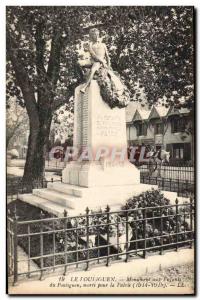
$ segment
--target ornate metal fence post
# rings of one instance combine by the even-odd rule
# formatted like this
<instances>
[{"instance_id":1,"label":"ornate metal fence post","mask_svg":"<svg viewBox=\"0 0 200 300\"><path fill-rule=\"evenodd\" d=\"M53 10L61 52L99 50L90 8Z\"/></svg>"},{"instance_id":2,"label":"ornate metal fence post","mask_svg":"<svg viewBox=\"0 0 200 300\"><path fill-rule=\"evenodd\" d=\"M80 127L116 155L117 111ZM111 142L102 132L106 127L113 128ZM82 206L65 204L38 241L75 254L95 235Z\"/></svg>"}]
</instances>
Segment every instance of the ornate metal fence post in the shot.
<instances>
[{"instance_id":1,"label":"ornate metal fence post","mask_svg":"<svg viewBox=\"0 0 200 300\"><path fill-rule=\"evenodd\" d=\"M178 177L177 186L177 193L179 197L180 195L180 182Z\"/></svg>"},{"instance_id":2,"label":"ornate metal fence post","mask_svg":"<svg viewBox=\"0 0 200 300\"><path fill-rule=\"evenodd\" d=\"M179 227L178 220L178 200L177 197L175 201L176 207L176 217L175 215L176 219L176 251L178 251L178 239L179 241L178 236L178 232L179 230L178 225Z\"/></svg>"},{"instance_id":3,"label":"ornate metal fence post","mask_svg":"<svg viewBox=\"0 0 200 300\"><path fill-rule=\"evenodd\" d=\"M190 244L190 248L192 248L193 242L192 243L193 237L193 199L194 198L190 197L190 238L191 242Z\"/></svg>"},{"instance_id":4,"label":"ornate metal fence post","mask_svg":"<svg viewBox=\"0 0 200 300\"><path fill-rule=\"evenodd\" d=\"M30 256L31 258L31 238L30 233L31 235L30 229L30 225L29 223L27 228L28 236L28 272L27 277L30 278L30 273L31 267L30 262L31 264Z\"/></svg>"},{"instance_id":5,"label":"ornate metal fence post","mask_svg":"<svg viewBox=\"0 0 200 300\"><path fill-rule=\"evenodd\" d=\"M44 215L42 211L41 210L40 216L41 220L40 227L40 267L41 271L40 276L40 280L43 280L43 276L44 260L44 240L43 227L43 223L42 219L44 218Z\"/></svg>"},{"instance_id":6,"label":"ornate metal fence post","mask_svg":"<svg viewBox=\"0 0 200 300\"><path fill-rule=\"evenodd\" d=\"M126 225L125 223L126 227L125 225L126 231L126 255L125 262L128 262L129 255L128 252L128 248L129 240L128 242L129 236L128 231L129 227L127 226L129 226L128 219L128 206L127 202L125 207L126 211L126 214L125 212L126 220Z\"/></svg>"},{"instance_id":7,"label":"ornate metal fence post","mask_svg":"<svg viewBox=\"0 0 200 300\"><path fill-rule=\"evenodd\" d=\"M106 210L107 216L107 227L106 225L107 231L107 259L106 266L109 266L109 262L110 248L110 244L109 246L110 242L110 232L109 234L110 228L110 208L107 204Z\"/></svg>"},{"instance_id":8,"label":"ornate metal fence post","mask_svg":"<svg viewBox=\"0 0 200 300\"><path fill-rule=\"evenodd\" d=\"M78 226L79 222L77 221L80 219L76 218L75 219L75 230L74 228L75 232L75 237L76 251L76 259L77 265L76 263L76 268L78 268L79 254L78 249L79 239L78 230Z\"/></svg>"},{"instance_id":9,"label":"ornate metal fence post","mask_svg":"<svg viewBox=\"0 0 200 300\"><path fill-rule=\"evenodd\" d=\"M143 253L143 258L146 258L146 201L144 201L143 208L142 213L143 211L143 238L144 242L143 245L144 245L143 250L144 248Z\"/></svg>"},{"instance_id":10,"label":"ornate metal fence post","mask_svg":"<svg viewBox=\"0 0 200 300\"><path fill-rule=\"evenodd\" d=\"M87 206L86 211L86 248L87 246L86 254L87 252L86 261L86 269L85 269L86 271L89 270L89 209Z\"/></svg>"},{"instance_id":11,"label":"ornate metal fence post","mask_svg":"<svg viewBox=\"0 0 200 300\"><path fill-rule=\"evenodd\" d=\"M13 239L14 243L13 244L14 248L13 250L14 250L13 254L14 266L14 278L13 285L17 285L18 277L18 249L17 251L18 243L18 235L17 237L18 231L18 219L16 210L16 206L15 206L13 227Z\"/></svg>"},{"instance_id":12,"label":"ornate metal fence post","mask_svg":"<svg viewBox=\"0 0 200 300\"><path fill-rule=\"evenodd\" d=\"M162 207L160 210L160 237L161 235L160 240L160 245L161 243L160 251L160 255L164 254L163 253L163 216Z\"/></svg>"},{"instance_id":13,"label":"ornate metal fence post","mask_svg":"<svg viewBox=\"0 0 200 300\"><path fill-rule=\"evenodd\" d=\"M65 266L63 275L65 276L67 272L67 265L68 261L67 250L67 225L68 220L67 217L67 212L65 209L63 214L64 216L64 250L65 262Z\"/></svg>"}]
</instances>

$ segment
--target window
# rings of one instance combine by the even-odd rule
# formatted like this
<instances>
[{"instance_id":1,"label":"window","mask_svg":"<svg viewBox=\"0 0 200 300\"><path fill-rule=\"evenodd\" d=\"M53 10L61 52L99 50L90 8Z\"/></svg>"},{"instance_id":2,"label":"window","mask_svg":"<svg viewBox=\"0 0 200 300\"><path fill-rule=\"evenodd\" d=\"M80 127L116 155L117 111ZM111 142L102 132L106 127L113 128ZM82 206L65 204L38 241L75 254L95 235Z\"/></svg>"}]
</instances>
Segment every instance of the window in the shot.
<instances>
[{"instance_id":1,"label":"window","mask_svg":"<svg viewBox=\"0 0 200 300\"><path fill-rule=\"evenodd\" d=\"M184 132L186 128L186 119L184 118L176 118L172 120L171 123L171 132L173 133Z\"/></svg>"},{"instance_id":2,"label":"window","mask_svg":"<svg viewBox=\"0 0 200 300\"><path fill-rule=\"evenodd\" d=\"M167 144L166 147L166 151L169 152L170 152L170 159L179 160L190 161L192 156L191 153L192 150L191 143L178 143L176 144Z\"/></svg>"},{"instance_id":3,"label":"window","mask_svg":"<svg viewBox=\"0 0 200 300\"><path fill-rule=\"evenodd\" d=\"M147 125L144 123L139 123L136 125L137 131L137 136L146 136L147 134Z\"/></svg>"},{"instance_id":4,"label":"window","mask_svg":"<svg viewBox=\"0 0 200 300\"><path fill-rule=\"evenodd\" d=\"M173 147L173 158L176 159L184 159L184 144L174 144Z\"/></svg>"},{"instance_id":5,"label":"window","mask_svg":"<svg viewBox=\"0 0 200 300\"><path fill-rule=\"evenodd\" d=\"M156 123L154 129L155 127L155 134L163 134L163 123Z\"/></svg>"}]
</instances>

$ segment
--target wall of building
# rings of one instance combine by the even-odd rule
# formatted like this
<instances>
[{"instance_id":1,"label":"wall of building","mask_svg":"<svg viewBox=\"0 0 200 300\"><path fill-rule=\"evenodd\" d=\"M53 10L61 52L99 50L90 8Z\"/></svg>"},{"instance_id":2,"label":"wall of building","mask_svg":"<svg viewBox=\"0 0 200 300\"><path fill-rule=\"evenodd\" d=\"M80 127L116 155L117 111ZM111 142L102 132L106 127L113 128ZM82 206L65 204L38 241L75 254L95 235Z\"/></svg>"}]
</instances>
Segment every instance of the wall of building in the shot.
<instances>
[{"instance_id":1,"label":"wall of building","mask_svg":"<svg viewBox=\"0 0 200 300\"><path fill-rule=\"evenodd\" d=\"M194 155L193 154L193 143L191 134L189 135L184 132L180 132L174 133L173 134L171 126L171 122L169 119L167 123L164 127L164 134L154 134L154 127L151 123L148 125L147 134L146 136L137 136L137 132L136 128L134 124L127 124L127 133L128 145L133 144L140 145L143 143L147 145L150 144L154 144L152 145L157 146L161 145L164 150L170 151L172 156L172 154L174 145L179 144L183 144L184 150L184 157L188 156L187 160L193 160ZM190 154L186 153L188 155L185 155L185 152L190 152Z\"/></svg>"},{"instance_id":2,"label":"wall of building","mask_svg":"<svg viewBox=\"0 0 200 300\"><path fill-rule=\"evenodd\" d=\"M191 141L191 135L187 135L187 134L182 132L172 133L171 126L171 122L168 122L168 125L167 130L164 136L164 145L166 148L166 144L183 143L190 143Z\"/></svg>"}]
</instances>

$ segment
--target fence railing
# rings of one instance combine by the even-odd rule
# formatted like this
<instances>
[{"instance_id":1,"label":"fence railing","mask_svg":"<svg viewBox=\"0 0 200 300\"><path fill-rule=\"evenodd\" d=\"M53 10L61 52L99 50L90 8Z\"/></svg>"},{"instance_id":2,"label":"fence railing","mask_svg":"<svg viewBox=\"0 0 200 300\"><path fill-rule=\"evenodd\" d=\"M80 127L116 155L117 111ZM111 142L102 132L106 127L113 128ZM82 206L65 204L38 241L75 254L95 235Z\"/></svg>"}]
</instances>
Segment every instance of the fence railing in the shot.
<instances>
[{"instance_id":1,"label":"fence railing","mask_svg":"<svg viewBox=\"0 0 200 300\"><path fill-rule=\"evenodd\" d=\"M194 168L195 167L190 164L183 164L179 163L170 165L171 164L164 164L160 165L155 163L146 163L148 164L143 164L138 166L142 175L149 175L152 177L159 177L167 179L178 180L184 182L188 181L189 182L193 183L194 181Z\"/></svg>"},{"instance_id":2,"label":"fence railing","mask_svg":"<svg viewBox=\"0 0 200 300\"><path fill-rule=\"evenodd\" d=\"M71 266L78 268L81 266L88 270L91 265L103 263L108 266L115 261L122 260L127 261L136 257L146 258L149 252L162 254L166 250L175 251L182 247L192 247L194 239L194 206L192 197L188 203L179 203L177 198L174 205L164 205L149 207L144 203L139 207L132 209L126 205L123 210L115 211L110 211L108 205L105 211L93 212L87 208L85 214L73 217L67 215L65 210L62 218L45 218L42 214L40 219L27 221L19 220L16 213L12 216L8 216L7 239L8 237L8 274L13 277L13 283L16 284L20 276L32 277L35 273L41 280L47 271L62 268L65 275ZM27 258L19 259L18 246L22 247L27 254ZM21 272L18 267L20 263L26 264L27 268ZM32 267L33 262L38 268Z\"/></svg>"},{"instance_id":3,"label":"fence railing","mask_svg":"<svg viewBox=\"0 0 200 300\"><path fill-rule=\"evenodd\" d=\"M166 191L177 192L177 194L178 196L187 197L194 194L195 190L195 186L194 182L191 182L187 180L186 181L182 181L178 179L177 180L162 178L148 176L141 174L140 175L140 183L148 184L153 185L158 185L158 186L161 190Z\"/></svg>"},{"instance_id":4,"label":"fence railing","mask_svg":"<svg viewBox=\"0 0 200 300\"><path fill-rule=\"evenodd\" d=\"M57 159L52 160L48 159L46 160L45 161L45 169L57 169L61 170L64 169L67 163L66 161L62 161Z\"/></svg>"},{"instance_id":5,"label":"fence railing","mask_svg":"<svg viewBox=\"0 0 200 300\"><path fill-rule=\"evenodd\" d=\"M140 182L148 184L157 185L163 190L177 192L179 196L187 196L194 193L195 186L195 182L194 178L195 174L194 170L194 166L190 164L176 163L170 165L166 163L161 165L154 163L149 163L145 164L137 165L140 170Z\"/></svg>"},{"instance_id":6,"label":"fence railing","mask_svg":"<svg viewBox=\"0 0 200 300\"><path fill-rule=\"evenodd\" d=\"M22 178L11 178L7 179L6 188L8 202L14 200L18 197L19 194L30 193L32 193L32 190L35 189L42 188L46 188L48 183L51 182L51 183L56 182L62 182L62 176L58 179L51 178L51 180L44 180L46 179L32 181L28 182L24 182Z\"/></svg>"}]
</instances>

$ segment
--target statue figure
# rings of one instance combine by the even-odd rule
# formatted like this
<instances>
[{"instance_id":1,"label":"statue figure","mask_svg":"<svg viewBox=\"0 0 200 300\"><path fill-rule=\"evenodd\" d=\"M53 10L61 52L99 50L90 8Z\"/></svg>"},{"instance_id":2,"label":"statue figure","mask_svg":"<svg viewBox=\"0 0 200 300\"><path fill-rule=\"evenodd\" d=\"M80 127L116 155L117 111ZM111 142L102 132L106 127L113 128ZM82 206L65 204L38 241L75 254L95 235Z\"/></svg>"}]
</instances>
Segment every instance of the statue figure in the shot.
<instances>
[{"instance_id":1,"label":"statue figure","mask_svg":"<svg viewBox=\"0 0 200 300\"><path fill-rule=\"evenodd\" d=\"M84 45L84 49L90 53L91 57L91 58L87 63L87 67L91 67L90 73L88 78L87 81L84 86L81 90L82 93L85 93L86 89L89 85L94 76L95 72L99 70L102 65L105 68L110 68L110 61L106 45L103 43L99 42L99 33L98 29L95 28L90 30L89 35L91 43ZM80 65L84 66L84 61L79 61Z\"/></svg>"},{"instance_id":2,"label":"statue figure","mask_svg":"<svg viewBox=\"0 0 200 300\"><path fill-rule=\"evenodd\" d=\"M94 75L97 75L97 81L100 87L100 91L103 99L111 108L116 107L122 108L127 106L130 100L130 95L128 90L117 75L111 70L110 60L107 48L105 44L99 41L99 30L95 28L92 28L89 33L90 42L84 44L84 51L89 52L89 58L85 59L79 59L78 64L83 68L89 68L89 74L87 78L86 82L80 91L84 94L91 81L94 77Z\"/></svg>"}]
</instances>

